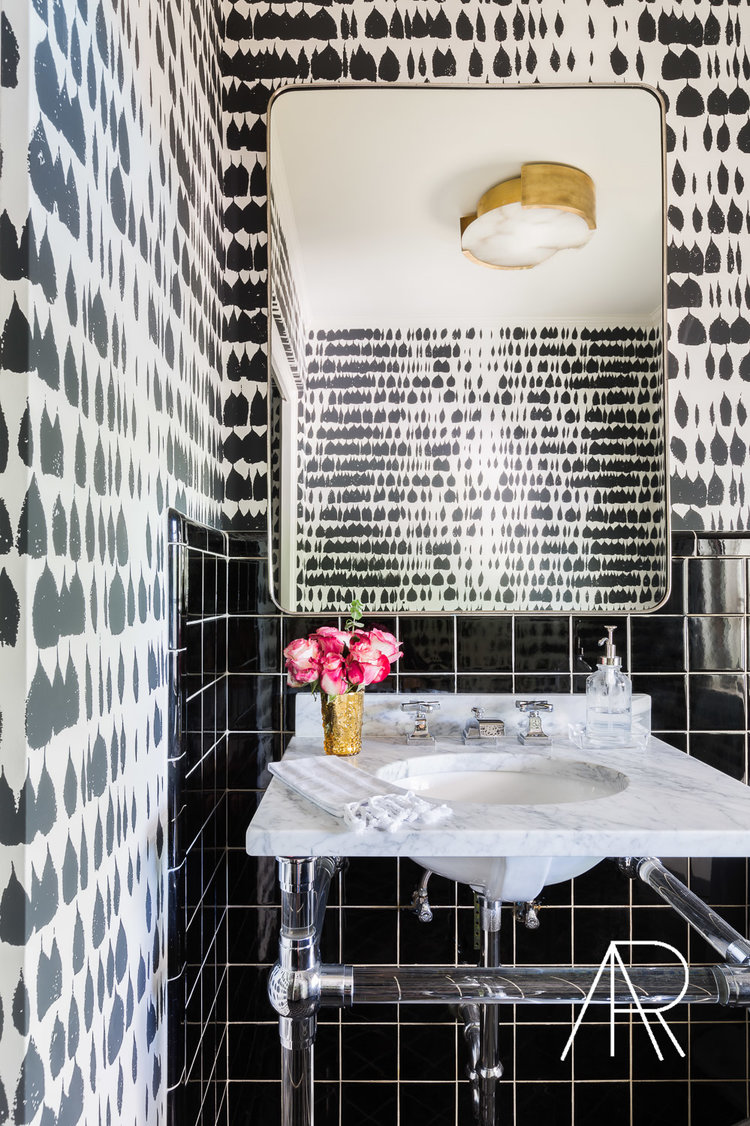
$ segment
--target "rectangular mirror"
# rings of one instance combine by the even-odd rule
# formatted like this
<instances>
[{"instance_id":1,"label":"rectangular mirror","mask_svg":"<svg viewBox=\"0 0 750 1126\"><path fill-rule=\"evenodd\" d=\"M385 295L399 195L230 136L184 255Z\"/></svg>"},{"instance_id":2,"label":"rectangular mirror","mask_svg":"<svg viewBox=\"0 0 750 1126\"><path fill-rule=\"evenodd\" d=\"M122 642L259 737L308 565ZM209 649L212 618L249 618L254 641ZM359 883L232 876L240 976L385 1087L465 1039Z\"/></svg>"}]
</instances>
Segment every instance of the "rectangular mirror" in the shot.
<instances>
[{"instance_id":1,"label":"rectangular mirror","mask_svg":"<svg viewBox=\"0 0 750 1126\"><path fill-rule=\"evenodd\" d=\"M664 129L662 100L648 87L336 87L288 87L273 97L269 118L270 525L275 599L285 611L308 613L344 611L354 596L377 612L637 612L656 608L668 594L669 563L664 284Z\"/></svg>"}]
</instances>

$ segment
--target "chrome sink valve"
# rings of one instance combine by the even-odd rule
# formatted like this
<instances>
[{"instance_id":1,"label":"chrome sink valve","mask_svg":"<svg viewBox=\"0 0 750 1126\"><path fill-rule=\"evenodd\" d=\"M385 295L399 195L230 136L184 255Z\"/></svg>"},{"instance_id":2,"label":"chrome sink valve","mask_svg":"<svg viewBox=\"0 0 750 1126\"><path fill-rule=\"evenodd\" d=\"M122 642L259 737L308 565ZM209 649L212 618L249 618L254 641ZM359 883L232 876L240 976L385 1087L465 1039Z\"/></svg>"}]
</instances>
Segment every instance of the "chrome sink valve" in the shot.
<instances>
[{"instance_id":1,"label":"chrome sink valve","mask_svg":"<svg viewBox=\"0 0 750 1126\"><path fill-rule=\"evenodd\" d=\"M550 738L543 730L540 712L544 711L549 712L554 711L554 706L544 700L516 700L515 706L528 717L528 727L525 732L519 731L518 739L523 745L527 743L534 745L546 744L550 742Z\"/></svg>"},{"instance_id":2,"label":"chrome sink valve","mask_svg":"<svg viewBox=\"0 0 750 1126\"><path fill-rule=\"evenodd\" d=\"M505 725L502 720L485 718L485 709L478 706L470 709L476 720L469 722L463 733L463 739L464 743L474 742L479 740L496 742L497 738L504 736L505 732Z\"/></svg>"},{"instance_id":3,"label":"chrome sink valve","mask_svg":"<svg viewBox=\"0 0 750 1126\"><path fill-rule=\"evenodd\" d=\"M407 737L407 742L414 742L423 745L429 745L434 744L434 739L428 728L428 714L431 710L440 708L440 703L436 701L429 702L423 701L408 701L400 704L402 710L415 712L414 721L414 729Z\"/></svg>"},{"instance_id":4,"label":"chrome sink valve","mask_svg":"<svg viewBox=\"0 0 750 1126\"><path fill-rule=\"evenodd\" d=\"M541 906L538 901L534 900L533 901L517 902L515 908L515 916L516 920L522 923L527 929L534 930L539 928L540 922L538 913Z\"/></svg>"}]
</instances>

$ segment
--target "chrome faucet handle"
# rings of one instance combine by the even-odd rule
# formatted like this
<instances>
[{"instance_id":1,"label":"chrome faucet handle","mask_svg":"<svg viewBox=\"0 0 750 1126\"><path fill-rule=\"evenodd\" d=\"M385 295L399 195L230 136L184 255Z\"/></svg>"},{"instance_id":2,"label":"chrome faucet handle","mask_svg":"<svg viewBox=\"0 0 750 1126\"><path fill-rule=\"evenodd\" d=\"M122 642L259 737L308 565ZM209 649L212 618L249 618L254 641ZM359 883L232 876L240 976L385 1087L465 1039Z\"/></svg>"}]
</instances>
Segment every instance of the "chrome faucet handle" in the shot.
<instances>
[{"instance_id":1,"label":"chrome faucet handle","mask_svg":"<svg viewBox=\"0 0 750 1126\"><path fill-rule=\"evenodd\" d=\"M414 730L407 737L407 741L421 741L427 743L435 743L428 729L428 714L431 710L440 708L440 703L436 701L432 702L424 701L410 701L401 703L402 710L415 712L414 721Z\"/></svg>"},{"instance_id":2,"label":"chrome faucet handle","mask_svg":"<svg viewBox=\"0 0 750 1126\"><path fill-rule=\"evenodd\" d=\"M537 745L550 742L550 738L543 730L540 712L544 711L549 712L555 709L553 705L544 700L516 700L515 705L522 712L528 716L528 728L526 732L519 732L518 739L523 744L529 743Z\"/></svg>"}]
</instances>

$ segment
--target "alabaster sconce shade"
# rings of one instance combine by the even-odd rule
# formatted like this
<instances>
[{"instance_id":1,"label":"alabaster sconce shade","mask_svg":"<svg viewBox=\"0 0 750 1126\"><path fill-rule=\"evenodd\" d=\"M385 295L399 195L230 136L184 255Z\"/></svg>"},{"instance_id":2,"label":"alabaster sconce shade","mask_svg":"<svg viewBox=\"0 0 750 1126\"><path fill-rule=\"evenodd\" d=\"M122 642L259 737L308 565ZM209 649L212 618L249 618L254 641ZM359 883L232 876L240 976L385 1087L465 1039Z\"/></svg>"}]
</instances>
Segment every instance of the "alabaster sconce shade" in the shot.
<instances>
[{"instance_id":1,"label":"alabaster sconce shade","mask_svg":"<svg viewBox=\"0 0 750 1126\"><path fill-rule=\"evenodd\" d=\"M588 241L596 227L595 190L593 181L585 172L567 164L535 162L522 165L520 177L504 181L485 192L478 202L476 214L461 218L461 244L464 255L477 264L496 269L527 269L537 265L562 249L582 247Z\"/></svg>"}]
</instances>

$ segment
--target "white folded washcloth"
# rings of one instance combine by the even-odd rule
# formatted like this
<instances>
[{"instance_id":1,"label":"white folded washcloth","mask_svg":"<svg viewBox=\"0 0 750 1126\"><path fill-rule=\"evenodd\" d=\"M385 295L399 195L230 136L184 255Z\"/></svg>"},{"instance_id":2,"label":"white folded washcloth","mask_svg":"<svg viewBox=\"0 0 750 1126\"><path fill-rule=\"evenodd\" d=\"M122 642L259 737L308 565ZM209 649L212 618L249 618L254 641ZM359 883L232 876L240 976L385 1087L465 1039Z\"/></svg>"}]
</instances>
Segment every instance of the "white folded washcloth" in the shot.
<instances>
[{"instance_id":1,"label":"white folded washcloth","mask_svg":"<svg viewBox=\"0 0 750 1126\"><path fill-rule=\"evenodd\" d=\"M342 820L359 834L370 827L392 832L407 823L413 826L435 823L451 815L452 811L448 805L440 805L378 779L352 763L334 757L302 756L282 760L269 766L270 771L295 792Z\"/></svg>"},{"instance_id":2,"label":"white folded washcloth","mask_svg":"<svg viewBox=\"0 0 750 1126\"><path fill-rule=\"evenodd\" d=\"M436 805L416 795L410 790L399 794L391 794L376 796L348 804L344 811L344 821L359 834L369 828L374 828L394 833L405 823L414 825L436 823L450 816L452 811L448 805Z\"/></svg>"}]
</instances>

